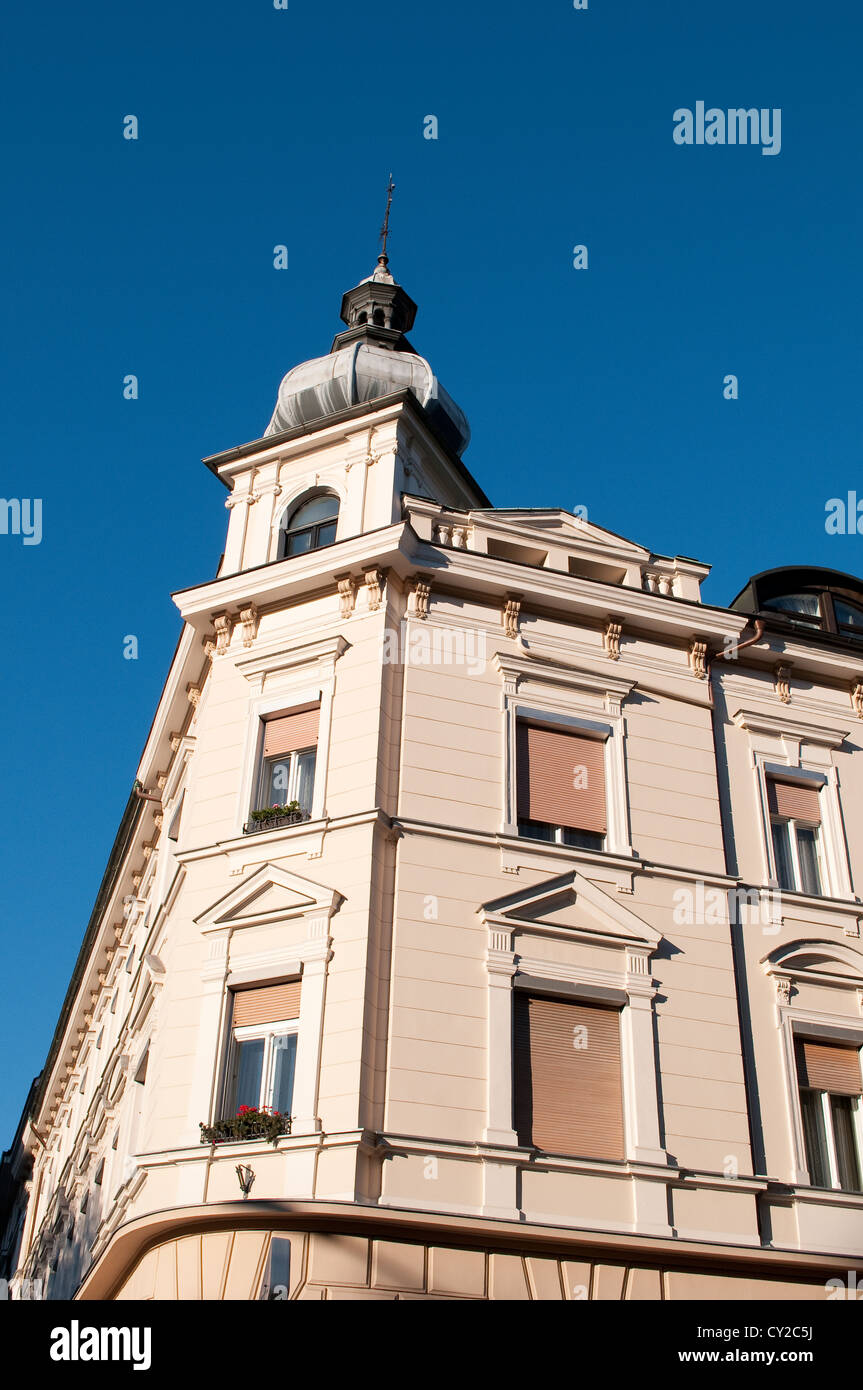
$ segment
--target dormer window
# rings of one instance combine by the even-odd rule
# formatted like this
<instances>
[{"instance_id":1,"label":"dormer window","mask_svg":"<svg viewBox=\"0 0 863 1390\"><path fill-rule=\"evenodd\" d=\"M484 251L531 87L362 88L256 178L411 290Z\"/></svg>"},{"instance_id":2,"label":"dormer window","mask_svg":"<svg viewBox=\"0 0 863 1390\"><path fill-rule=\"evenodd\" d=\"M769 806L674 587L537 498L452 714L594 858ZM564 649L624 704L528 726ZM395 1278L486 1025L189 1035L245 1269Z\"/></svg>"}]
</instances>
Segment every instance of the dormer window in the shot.
<instances>
[{"instance_id":1,"label":"dormer window","mask_svg":"<svg viewBox=\"0 0 863 1390\"><path fill-rule=\"evenodd\" d=\"M778 612L787 617L791 621L803 622L808 625L821 626L821 615L819 605L819 596L815 593L799 593L778 596L764 601L762 606L766 610Z\"/></svg>"},{"instance_id":2,"label":"dormer window","mask_svg":"<svg viewBox=\"0 0 863 1390\"><path fill-rule=\"evenodd\" d=\"M783 594L762 601L762 611L776 613L796 627L818 630L854 639L863 638L863 608L826 588L818 592L813 591Z\"/></svg>"},{"instance_id":3,"label":"dormer window","mask_svg":"<svg viewBox=\"0 0 863 1390\"><path fill-rule=\"evenodd\" d=\"M826 569L797 567L776 569L754 576L730 605L734 610L763 616L767 621L768 630L785 631L792 630L799 634L836 638L859 643L863 637L863 583L853 576Z\"/></svg>"},{"instance_id":4,"label":"dormer window","mask_svg":"<svg viewBox=\"0 0 863 1390\"><path fill-rule=\"evenodd\" d=\"M863 636L863 608L835 597L833 603L834 613L839 631L850 636Z\"/></svg>"},{"instance_id":5,"label":"dormer window","mask_svg":"<svg viewBox=\"0 0 863 1390\"><path fill-rule=\"evenodd\" d=\"M339 509L339 498L331 493L319 493L301 503L289 513L284 529L284 537L282 549L282 558L287 558L326 547L335 542Z\"/></svg>"}]
</instances>

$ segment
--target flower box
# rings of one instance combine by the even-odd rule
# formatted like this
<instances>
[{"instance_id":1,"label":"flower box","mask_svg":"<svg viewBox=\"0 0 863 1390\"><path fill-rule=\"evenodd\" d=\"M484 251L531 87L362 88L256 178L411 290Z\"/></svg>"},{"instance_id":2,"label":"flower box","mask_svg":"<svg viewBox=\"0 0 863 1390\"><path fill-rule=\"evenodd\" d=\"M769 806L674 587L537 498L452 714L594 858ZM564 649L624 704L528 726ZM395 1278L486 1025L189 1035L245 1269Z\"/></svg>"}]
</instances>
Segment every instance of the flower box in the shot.
<instances>
[{"instance_id":1,"label":"flower box","mask_svg":"<svg viewBox=\"0 0 863 1390\"><path fill-rule=\"evenodd\" d=\"M220 1120L208 1126L200 1122L201 1143L213 1145L254 1140L265 1138L275 1144L280 1137L291 1133L291 1117L282 1113L254 1107L242 1106L235 1116Z\"/></svg>"},{"instance_id":2,"label":"flower box","mask_svg":"<svg viewBox=\"0 0 863 1390\"><path fill-rule=\"evenodd\" d=\"M274 806L253 811L249 821L244 827L244 833L248 834L300 823L309 818L308 814L302 810L297 802L293 802L285 806Z\"/></svg>"}]
</instances>

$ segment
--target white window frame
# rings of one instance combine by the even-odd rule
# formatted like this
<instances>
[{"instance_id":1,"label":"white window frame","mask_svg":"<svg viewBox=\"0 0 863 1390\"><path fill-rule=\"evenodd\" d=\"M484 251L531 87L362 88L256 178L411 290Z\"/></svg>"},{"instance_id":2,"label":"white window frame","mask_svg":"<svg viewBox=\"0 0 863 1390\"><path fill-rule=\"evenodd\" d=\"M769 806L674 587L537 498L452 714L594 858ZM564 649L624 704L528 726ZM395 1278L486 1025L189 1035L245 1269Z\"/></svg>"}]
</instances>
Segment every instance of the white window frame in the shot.
<instances>
[{"instance_id":1,"label":"white window frame","mask_svg":"<svg viewBox=\"0 0 863 1390\"><path fill-rule=\"evenodd\" d=\"M302 504L318 495L328 494L337 497L339 509L336 519L337 527L334 545L344 538L344 514L346 498L344 487L333 481L322 477L314 480L308 478L295 486L286 502L280 488L273 491L273 505L271 517L268 560L272 562L282 559L298 560L303 556L281 557L280 553L284 531L283 524L287 517ZM302 552L307 555L317 555L318 551Z\"/></svg>"},{"instance_id":2,"label":"white window frame","mask_svg":"<svg viewBox=\"0 0 863 1390\"><path fill-rule=\"evenodd\" d=\"M281 1020L267 1024L253 1024L236 1027L231 1024L222 1100L222 1119L230 1118L236 1111L235 1085L240 1043L262 1039L265 1043L262 1067L261 1095L257 1103L259 1107L272 1107L275 1064L274 1039L287 1036L297 1036L296 1055L299 1059L299 1039L300 1023L299 1015L292 1019ZM293 1109L296 1086L296 1072L290 1105Z\"/></svg>"},{"instance_id":3,"label":"white window frame","mask_svg":"<svg viewBox=\"0 0 863 1390\"><path fill-rule=\"evenodd\" d=\"M654 1044L654 999L658 991L650 976L649 958L652 947L629 944L623 949L618 970L605 971L522 956L514 939L516 929L511 921L491 916L485 918L489 933L487 964L489 981L488 1024L488 1108L484 1138L487 1143L518 1150L514 1108L516 1082L513 1037L517 973L541 979L544 997L559 991L560 999L604 1005L603 997L572 990L572 985L604 986L626 994L626 1003L607 1003L619 1011L624 1144L622 1161L537 1154L533 1160L537 1168L566 1166L593 1171L635 1163L667 1166L668 1156L661 1144L658 1089ZM502 1166L503 1180L486 1164L484 1215L523 1220L523 1216L516 1203L516 1169ZM668 1236L667 1211L662 1211L666 1189L654 1183L635 1184L634 1195L637 1220L626 1228ZM524 923L522 930L533 930L533 924Z\"/></svg>"},{"instance_id":4,"label":"white window frame","mask_svg":"<svg viewBox=\"0 0 863 1390\"><path fill-rule=\"evenodd\" d=\"M780 1030L792 1156L792 1182L804 1186L812 1186L806 1151L795 1044L797 1038L813 1037L863 1048L863 1023L849 1016L802 1009L790 1004L778 1006L778 1018ZM858 1155L863 1171L863 1107L858 1103L855 1120ZM844 1191L839 1186L833 1155L829 1158L833 1190ZM832 1116L827 1115L828 1149L833 1145ZM802 983L807 979L804 971L798 977Z\"/></svg>"},{"instance_id":5,"label":"white window frame","mask_svg":"<svg viewBox=\"0 0 863 1390\"><path fill-rule=\"evenodd\" d=\"M521 1153L514 1125L515 1073L513 1027L517 974L522 976L529 993L532 981L540 981L543 995L559 992L561 998L619 1007L625 1156L622 1162L668 1166L668 1156L661 1142L660 1109L654 1038L654 1002L658 989L651 976L650 959L663 939L620 903L614 901L576 872L572 878L585 902L627 934L637 932L640 939L555 925L521 917L527 906L536 907L548 887L552 899L559 893L559 880L552 880L502 914L499 903L482 910L482 920L488 931L487 1076L485 1143ZM518 1220L516 1166L495 1162L484 1164L484 1215ZM664 1185L635 1180L633 1190L636 1220L628 1229L669 1236L668 1217ZM621 1161L538 1155L532 1160L538 1168L562 1166L593 1171L604 1168L620 1170ZM612 948L609 970L574 962L569 947L579 941L592 948L599 941ZM562 944L561 959L555 960L553 951L535 959L525 938L536 936ZM610 1000L608 991L627 996L623 1004Z\"/></svg>"},{"instance_id":6,"label":"white window frame","mask_svg":"<svg viewBox=\"0 0 863 1390\"><path fill-rule=\"evenodd\" d=\"M248 820L253 796L260 783L264 734L264 717L305 704L319 703L320 707L314 789L310 820L315 822L325 818L330 739L336 663L348 646L344 638L336 636L296 646L280 647L272 652L237 659L236 666L256 691L249 702L246 731L242 756L242 771L235 811L235 835L240 838Z\"/></svg>"},{"instance_id":7,"label":"white window frame","mask_svg":"<svg viewBox=\"0 0 863 1390\"><path fill-rule=\"evenodd\" d=\"M797 833L800 828L814 831L815 852L819 883L819 892L814 896L825 896L824 890L826 877L822 845L821 825L771 814L770 819L771 832L770 837L770 850L772 858L772 873L781 891L810 892L803 885L803 875L801 866ZM791 888L783 887L779 878L774 841L773 827L777 825L782 825L788 828L788 842L794 883Z\"/></svg>"},{"instance_id":8,"label":"white window frame","mask_svg":"<svg viewBox=\"0 0 863 1390\"><path fill-rule=\"evenodd\" d=\"M831 1190L844 1191L857 1196L861 1196L861 1190L843 1188L841 1184L830 1100L836 1094L813 1087L802 1087L798 1085L798 1104L800 1092L804 1090L810 1091L820 1097L822 1117L826 1147L826 1157ZM854 1137L856 1145L858 1170L863 1174L863 1112L861 1112L861 1097L857 1096L853 1098L853 1117ZM802 1125L802 1104L800 1107ZM805 1131L804 1133L804 1154L805 1152Z\"/></svg>"},{"instance_id":9,"label":"white window frame","mask_svg":"<svg viewBox=\"0 0 863 1390\"><path fill-rule=\"evenodd\" d=\"M607 834L601 837L597 832L581 831L574 827L555 825L548 822L532 822L534 823L548 826L553 832L551 840L533 836L527 831L522 829L520 823L517 823L515 832L519 838L529 841L532 839L539 843L557 845L567 849L583 849L593 853L602 853L606 852ZM588 835L595 834L604 841L600 847L571 844L563 837L568 830L574 833Z\"/></svg>"},{"instance_id":10,"label":"white window frame","mask_svg":"<svg viewBox=\"0 0 863 1390\"><path fill-rule=\"evenodd\" d=\"M767 783L770 777L818 787L821 822L818 838L822 884L819 896L802 894L814 902L823 897L855 901L840 799L838 769L832 764L832 750L841 746L847 735L844 731L825 726L810 727L782 716L773 716L741 709L733 715L734 723L748 733L757 801L763 879L766 886L778 883L773 846Z\"/></svg>"},{"instance_id":11,"label":"white window frame","mask_svg":"<svg viewBox=\"0 0 863 1390\"><path fill-rule=\"evenodd\" d=\"M775 818L770 812L768 783L775 780L813 787L818 790L821 820L817 830L816 843L821 889L817 895L806 893L802 886L796 834L789 836L796 887L790 890L813 898L852 897L851 886L847 868L847 855L843 855L844 835L841 830L841 814L838 802L838 781L835 769L777 760L761 750L755 754L763 845L765 876L766 882L780 884L773 841L772 826ZM796 829L797 821L786 821ZM845 862L844 875L842 861L844 856ZM832 781L829 772L834 774Z\"/></svg>"},{"instance_id":12,"label":"white window frame","mask_svg":"<svg viewBox=\"0 0 863 1390\"><path fill-rule=\"evenodd\" d=\"M265 804L264 797L265 770L266 762L288 762L288 785L286 789L286 804L297 799L297 786L299 779L298 759L300 755L315 752L315 776L317 771L317 744L303 748L295 749L284 755L275 755L271 758L266 757L261 749L258 783L249 811L263 808Z\"/></svg>"},{"instance_id":13,"label":"white window frame","mask_svg":"<svg viewBox=\"0 0 863 1390\"><path fill-rule=\"evenodd\" d=\"M530 843L529 837L519 835L517 807L517 725L520 720L598 739L603 741L607 824L603 850L584 850L580 852L633 857L627 788L625 753L625 720L621 703L633 688L632 684L549 667L540 661L524 662L498 654L495 661L504 678L503 701L504 805L501 833ZM535 689L538 684L556 686L553 696ZM531 690L525 693L518 688L522 680L530 680ZM578 853L580 847L561 844L559 848Z\"/></svg>"},{"instance_id":14,"label":"white window frame","mask_svg":"<svg viewBox=\"0 0 863 1390\"><path fill-rule=\"evenodd\" d=\"M534 838L520 829L517 800L518 760L518 724L523 723L531 726L582 734L604 744L603 771L607 817L611 817L608 804L609 769L606 745L612 731L608 724L549 713L515 705L515 726L513 730L515 767L512 782L515 793L515 804L509 808L514 828L511 832L526 840ZM577 827L566 827L545 822L537 822L549 825L553 832L552 840L539 842L559 845L568 849L586 848L589 852L602 853L607 852L609 837L608 826L601 847L583 847L567 844L564 838L565 830L572 829L579 833Z\"/></svg>"},{"instance_id":15,"label":"white window frame","mask_svg":"<svg viewBox=\"0 0 863 1390\"><path fill-rule=\"evenodd\" d=\"M303 878L282 866L266 862L245 876L237 887L209 907L194 920L209 943L209 956L201 971L202 988L195 1066L192 1074L190 1113L217 1118L214 1107L225 1102L223 1082L232 1035L232 992L239 988L275 984L301 976L299 1027L292 1138L321 1133L318 1107L324 1011L329 962L332 955L331 919L344 899L338 891ZM274 949L251 951L257 928L285 920L282 913L266 906L266 894L260 913L253 908L259 888L277 886L311 901L291 917L304 926L304 933L284 932L284 943ZM189 1121L189 1133L198 1137Z\"/></svg>"},{"instance_id":16,"label":"white window frame","mask_svg":"<svg viewBox=\"0 0 863 1390\"><path fill-rule=\"evenodd\" d=\"M517 974L525 978L525 992L532 992L528 980L542 981L535 991L547 997L559 993L561 1000L613 1008L620 1013L621 1067L624 1125L624 1162L668 1162L660 1143L658 1095L653 1032L653 1002L658 991L649 974L649 948L624 947L618 969L605 971L522 956L513 940L516 929L510 921L488 917L490 943L487 962L490 988L505 991L505 1013L494 1019L489 1044L489 1104L486 1140L516 1146L519 1142L514 1128L515 1070L512 1031L516 994L523 990L513 984ZM627 995L624 1003L606 1001L602 996L603 988ZM579 985L600 989L598 993L578 992ZM529 932L541 929L525 922L520 930Z\"/></svg>"},{"instance_id":17,"label":"white window frame","mask_svg":"<svg viewBox=\"0 0 863 1390\"><path fill-rule=\"evenodd\" d=\"M324 691L319 685L283 692L276 696L264 697L251 701L243 759L244 772L237 815L238 834L248 821L253 809L259 809L256 798L262 785L264 760L265 716L284 711L288 714L293 707L320 702L319 735L316 751L315 775L310 820L315 821L324 817L325 777L331 698L327 700L326 723L324 716ZM324 727L327 737L323 741Z\"/></svg>"}]
</instances>

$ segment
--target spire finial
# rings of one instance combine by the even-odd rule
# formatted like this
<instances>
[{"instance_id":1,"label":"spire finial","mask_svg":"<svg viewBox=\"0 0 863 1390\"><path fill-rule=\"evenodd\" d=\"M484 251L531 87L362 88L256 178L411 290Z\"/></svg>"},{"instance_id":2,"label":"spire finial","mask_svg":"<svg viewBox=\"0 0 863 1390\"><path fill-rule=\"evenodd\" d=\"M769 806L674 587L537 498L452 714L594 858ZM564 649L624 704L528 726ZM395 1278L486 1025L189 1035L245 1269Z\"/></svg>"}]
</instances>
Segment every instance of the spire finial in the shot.
<instances>
[{"instance_id":1,"label":"spire finial","mask_svg":"<svg viewBox=\"0 0 863 1390\"><path fill-rule=\"evenodd\" d=\"M387 244L389 235L389 220L393 194L395 186L390 172L387 190L387 201L384 221L380 232L381 244L381 252L378 258L378 263L384 267L388 266Z\"/></svg>"}]
</instances>

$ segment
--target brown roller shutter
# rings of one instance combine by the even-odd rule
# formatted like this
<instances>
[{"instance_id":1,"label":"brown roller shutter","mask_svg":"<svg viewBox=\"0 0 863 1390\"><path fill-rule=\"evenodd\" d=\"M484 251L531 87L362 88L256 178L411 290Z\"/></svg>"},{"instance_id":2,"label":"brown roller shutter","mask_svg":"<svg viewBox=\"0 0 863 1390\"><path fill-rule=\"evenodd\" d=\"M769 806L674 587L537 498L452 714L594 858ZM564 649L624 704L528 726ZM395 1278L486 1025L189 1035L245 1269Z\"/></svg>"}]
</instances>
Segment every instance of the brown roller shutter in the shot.
<instances>
[{"instance_id":1,"label":"brown roller shutter","mask_svg":"<svg viewBox=\"0 0 863 1390\"><path fill-rule=\"evenodd\" d=\"M768 783L768 799L771 814L812 824L820 824L821 819L818 787L770 779Z\"/></svg>"},{"instance_id":2,"label":"brown roller shutter","mask_svg":"<svg viewBox=\"0 0 863 1390\"><path fill-rule=\"evenodd\" d=\"M518 818L601 834L607 831L605 786L604 741L577 734L544 728L520 722L517 726L517 799Z\"/></svg>"},{"instance_id":3,"label":"brown roller shutter","mask_svg":"<svg viewBox=\"0 0 863 1390\"><path fill-rule=\"evenodd\" d=\"M620 1159L624 1157L623 1116L619 1010L516 993L514 1001L515 1120L519 1143L554 1153L593 1158ZM574 1045L583 1039L587 1046Z\"/></svg>"},{"instance_id":4,"label":"brown roller shutter","mask_svg":"<svg viewBox=\"0 0 863 1390\"><path fill-rule=\"evenodd\" d=\"M853 1045L798 1038L796 1044L798 1080L801 1086L843 1095L863 1095L863 1080L861 1076L860 1051Z\"/></svg>"},{"instance_id":5,"label":"brown roller shutter","mask_svg":"<svg viewBox=\"0 0 863 1390\"><path fill-rule=\"evenodd\" d=\"M293 751L312 747L317 745L320 706L316 704L302 707L285 713L267 717L264 721L264 757L281 756Z\"/></svg>"},{"instance_id":6,"label":"brown roller shutter","mask_svg":"<svg viewBox=\"0 0 863 1390\"><path fill-rule=\"evenodd\" d=\"M234 991L232 1023L234 1027L265 1024L297 1018L300 1008L301 980L297 979L282 984L256 987Z\"/></svg>"}]
</instances>

